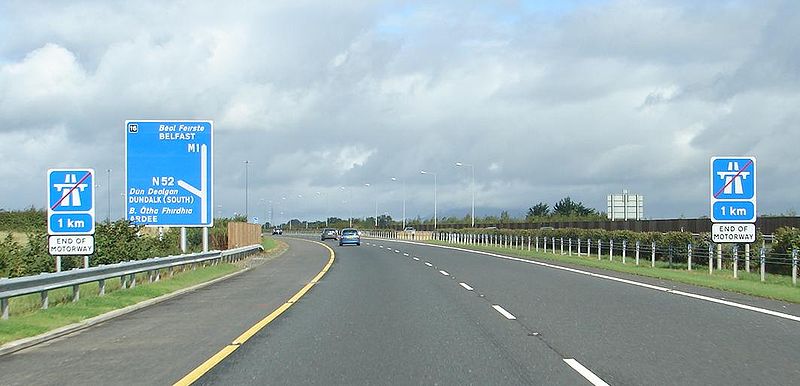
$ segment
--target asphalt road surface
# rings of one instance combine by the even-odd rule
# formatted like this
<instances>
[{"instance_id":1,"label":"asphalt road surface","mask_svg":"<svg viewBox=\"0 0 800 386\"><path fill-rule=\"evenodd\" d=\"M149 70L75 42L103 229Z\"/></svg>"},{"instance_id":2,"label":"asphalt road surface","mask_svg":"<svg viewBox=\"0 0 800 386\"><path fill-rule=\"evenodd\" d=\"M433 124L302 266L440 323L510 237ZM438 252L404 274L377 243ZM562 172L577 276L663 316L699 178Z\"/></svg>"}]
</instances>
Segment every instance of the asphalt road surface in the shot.
<instances>
[{"instance_id":1,"label":"asphalt road surface","mask_svg":"<svg viewBox=\"0 0 800 386\"><path fill-rule=\"evenodd\" d=\"M204 375L197 384L304 384L349 385L369 384L580 385L596 384L629 385L724 385L736 384L785 385L800 383L800 322L587 275L465 252L379 240L367 240L359 247L339 247L327 241L336 251L336 261L327 275L300 300ZM0 383L6 384L9 369L15 382L21 368L40 377L44 366L61 375L59 383L170 383L204 361L297 290L321 268L328 255L323 248L300 241L290 241L294 257L304 256L303 270L272 303L253 313L230 312L216 323L202 319L209 307L200 302L180 308L200 336L176 348L169 332L160 332L166 343L133 344L169 322L147 323L172 310L156 307L143 311L149 318L138 317L136 330L122 320L16 355L12 367L6 358L0 358ZM207 288L210 298L252 309L255 303L244 300L261 289L236 290L236 282ZM82 336L96 336L106 339L103 353L68 364L60 362L92 347ZM139 379L108 374L135 361L146 361L153 374L139 373ZM106 372L104 377L92 374L73 370L99 357L122 356L92 369ZM729 296L775 308L782 304L697 288L708 295ZM133 340L119 347L107 344L122 331ZM190 345L199 351L190 358L172 358L184 355ZM31 376L17 384L48 383ZM230 326L221 337L213 333L223 324ZM784 312L798 314L796 305L786 305ZM268 265L256 272L271 272Z\"/></svg>"},{"instance_id":2,"label":"asphalt road surface","mask_svg":"<svg viewBox=\"0 0 800 386\"><path fill-rule=\"evenodd\" d=\"M362 247L336 247L337 263L320 284L292 309L203 377L201 384L549 384L581 385L590 383L566 362L579 363L602 381L618 385L663 385L798 384L800 375L797 357L800 352L800 323L750 311L574 273L470 253L369 239Z\"/></svg>"}]
</instances>

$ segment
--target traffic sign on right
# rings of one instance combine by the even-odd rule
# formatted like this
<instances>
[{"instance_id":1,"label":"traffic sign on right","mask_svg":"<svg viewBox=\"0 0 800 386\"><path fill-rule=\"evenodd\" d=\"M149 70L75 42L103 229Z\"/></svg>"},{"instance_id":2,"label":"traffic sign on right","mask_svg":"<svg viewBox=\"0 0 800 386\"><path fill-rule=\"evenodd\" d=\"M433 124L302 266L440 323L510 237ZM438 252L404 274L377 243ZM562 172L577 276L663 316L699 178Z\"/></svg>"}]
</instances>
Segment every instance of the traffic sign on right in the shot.
<instances>
[{"instance_id":1,"label":"traffic sign on right","mask_svg":"<svg viewBox=\"0 0 800 386\"><path fill-rule=\"evenodd\" d=\"M712 238L714 242L753 242L755 238L755 223L757 216L756 193L756 158L751 156L741 156L739 157L712 157L710 164L711 189L710 194L710 217L713 223L712 232Z\"/></svg>"}]
</instances>

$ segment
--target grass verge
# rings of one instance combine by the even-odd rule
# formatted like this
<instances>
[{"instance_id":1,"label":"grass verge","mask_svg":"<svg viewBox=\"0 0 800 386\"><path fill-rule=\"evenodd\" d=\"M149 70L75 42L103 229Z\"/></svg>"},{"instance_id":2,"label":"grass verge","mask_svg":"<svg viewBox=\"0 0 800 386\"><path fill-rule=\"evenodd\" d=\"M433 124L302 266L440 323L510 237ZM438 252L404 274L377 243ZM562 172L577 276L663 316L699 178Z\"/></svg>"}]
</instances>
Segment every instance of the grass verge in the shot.
<instances>
[{"instance_id":1,"label":"grass verge","mask_svg":"<svg viewBox=\"0 0 800 386\"><path fill-rule=\"evenodd\" d=\"M0 321L0 345L19 339L34 336L61 327L88 319L110 311L122 308L226 275L239 269L232 264L220 264L178 273L170 278L147 284L145 275L137 276L137 286L131 289L119 290L121 286L117 279L106 283L106 296L98 296L98 283L83 284L80 291L81 299L76 303L71 302L71 289L64 289L50 292L50 307L46 310L39 309L39 295L30 295L10 299L10 319Z\"/></svg>"},{"instance_id":2,"label":"grass verge","mask_svg":"<svg viewBox=\"0 0 800 386\"><path fill-rule=\"evenodd\" d=\"M532 251L494 247L454 244L438 241L425 241L430 244L451 246L466 249L489 252L534 260L547 260L581 266L597 268L683 283L772 299L796 303L800 303L800 288L792 286L791 277L781 275L767 274L762 284L759 273L748 273L743 270L738 271L739 279L734 279L731 270L714 271L713 275L709 275L707 266L695 266L693 271L686 270L686 264L674 266L670 269L666 262L656 261L656 267L651 267L649 258L640 260L640 266L635 265L635 260L628 255L626 264L622 264L620 255L614 256L614 261L609 261L609 257L605 254L599 261L596 255L580 257Z\"/></svg>"}]
</instances>

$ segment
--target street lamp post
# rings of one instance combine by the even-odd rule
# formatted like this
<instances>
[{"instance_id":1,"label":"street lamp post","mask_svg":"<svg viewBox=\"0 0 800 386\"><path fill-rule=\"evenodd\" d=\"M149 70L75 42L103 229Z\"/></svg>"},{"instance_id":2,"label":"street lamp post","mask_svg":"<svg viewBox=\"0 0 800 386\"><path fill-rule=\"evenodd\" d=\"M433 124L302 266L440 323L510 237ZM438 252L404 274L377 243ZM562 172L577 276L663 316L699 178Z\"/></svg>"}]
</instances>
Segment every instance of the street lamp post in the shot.
<instances>
[{"instance_id":1,"label":"street lamp post","mask_svg":"<svg viewBox=\"0 0 800 386\"><path fill-rule=\"evenodd\" d=\"M474 165L470 164L460 163L462 162L456 162L455 166L460 167L465 166L470 167L472 176L471 185L472 200L471 207L471 225L474 229L475 223L475 180Z\"/></svg>"},{"instance_id":2,"label":"street lamp post","mask_svg":"<svg viewBox=\"0 0 800 386\"><path fill-rule=\"evenodd\" d=\"M433 175L434 179L434 230L437 229L437 178L437 174L423 170L420 171L421 174L426 174Z\"/></svg>"},{"instance_id":3,"label":"street lamp post","mask_svg":"<svg viewBox=\"0 0 800 386\"><path fill-rule=\"evenodd\" d=\"M405 187L405 181L402 181L402 204L403 202L402 211L402 226L404 230L406 226L406 199L405 194L406 196ZM392 177L391 180L394 181L399 181L399 179L395 177Z\"/></svg>"},{"instance_id":4,"label":"street lamp post","mask_svg":"<svg viewBox=\"0 0 800 386\"><path fill-rule=\"evenodd\" d=\"M348 214L349 212L349 227L353 228L352 227L352 207L349 205L347 200L343 200L343 204L349 209ZM346 188L343 186L339 188L344 192Z\"/></svg>"},{"instance_id":5,"label":"street lamp post","mask_svg":"<svg viewBox=\"0 0 800 386\"><path fill-rule=\"evenodd\" d=\"M376 193L375 200L375 210L374 225L377 230L378 224L378 200L377 195ZM368 188L368 187L372 186L368 183L365 183L364 186Z\"/></svg>"},{"instance_id":6,"label":"street lamp post","mask_svg":"<svg viewBox=\"0 0 800 386\"><path fill-rule=\"evenodd\" d=\"M111 209L111 186L110 182L111 174L111 169L107 169L107 198L108 202L107 215L107 223L111 224L110 223Z\"/></svg>"},{"instance_id":7,"label":"street lamp post","mask_svg":"<svg viewBox=\"0 0 800 386\"><path fill-rule=\"evenodd\" d=\"M245 167L245 218L246 222L249 222L248 200L249 188L248 183L249 185L248 176L248 170L249 162L250 161L246 160L244 161Z\"/></svg>"}]
</instances>

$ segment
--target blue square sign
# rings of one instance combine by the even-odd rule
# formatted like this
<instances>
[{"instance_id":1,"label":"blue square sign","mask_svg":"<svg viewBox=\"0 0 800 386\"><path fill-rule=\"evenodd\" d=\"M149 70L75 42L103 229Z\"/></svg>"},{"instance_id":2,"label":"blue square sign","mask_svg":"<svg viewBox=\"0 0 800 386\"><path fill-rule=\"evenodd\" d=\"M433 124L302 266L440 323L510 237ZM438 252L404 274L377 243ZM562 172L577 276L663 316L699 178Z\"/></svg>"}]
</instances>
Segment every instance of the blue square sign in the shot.
<instances>
[{"instance_id":1,"label":"blue square sign","mask_svg":"<svg viewBox=\"0 0 800 386\"><path fill-rule=\"evenodd\" d=\"M85 235L94 234L95 226L95 212L94 203L95 199L94 188L94 169L49 169L48 174L48 235Z\"/></svg>"},{"instance_id":2,"label":"blue square sign","mask_svg":"<svg viewBox=\"0 0 800 386\"><path fill-rule=\"evenodd\" d=\"M711 222L725 222L748 223L755 222L757 216L756 207L756 157L712 157L711 162L711 192Z\"/></svg>"}]
</instances>

